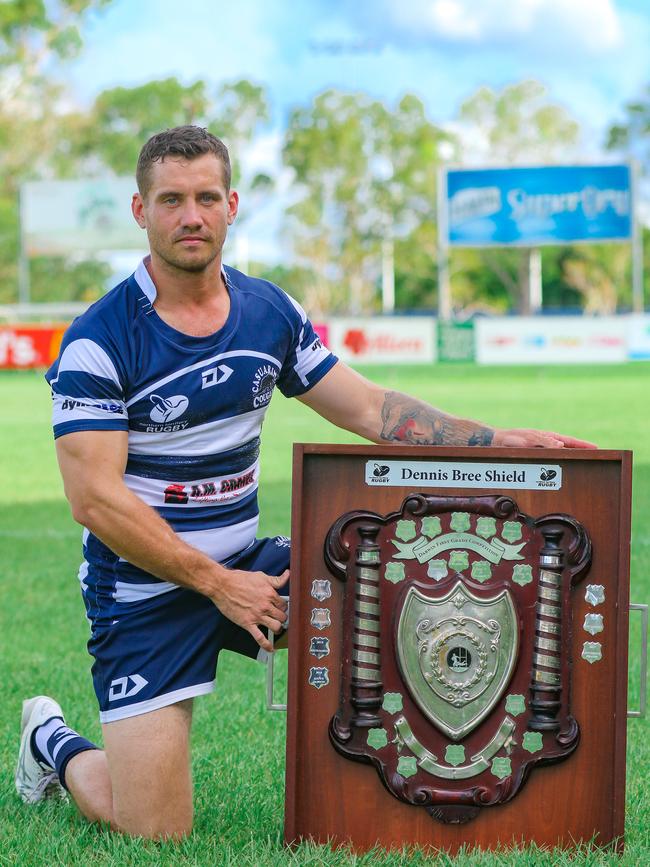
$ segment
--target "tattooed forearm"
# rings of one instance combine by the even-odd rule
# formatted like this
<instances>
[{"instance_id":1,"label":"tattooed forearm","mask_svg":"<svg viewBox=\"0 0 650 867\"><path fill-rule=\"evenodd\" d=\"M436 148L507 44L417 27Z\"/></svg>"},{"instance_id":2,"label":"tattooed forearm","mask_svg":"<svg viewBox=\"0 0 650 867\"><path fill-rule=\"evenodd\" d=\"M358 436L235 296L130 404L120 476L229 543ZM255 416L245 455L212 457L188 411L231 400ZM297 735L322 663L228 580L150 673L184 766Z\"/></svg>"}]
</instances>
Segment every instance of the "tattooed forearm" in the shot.
<instances>
[{"instance_id":1,"label":"tattooed forearm","mask_svg":"<svg viewBox=\"0 0 650 867\"><path fill-rule=\"evenodd\" d=\"M381 440L426 445L489 446L492 442L494 430L472 421L453 417L423 402L397 392L386 392L381 414L382 418Z\"/></svg>"}]
</instances>

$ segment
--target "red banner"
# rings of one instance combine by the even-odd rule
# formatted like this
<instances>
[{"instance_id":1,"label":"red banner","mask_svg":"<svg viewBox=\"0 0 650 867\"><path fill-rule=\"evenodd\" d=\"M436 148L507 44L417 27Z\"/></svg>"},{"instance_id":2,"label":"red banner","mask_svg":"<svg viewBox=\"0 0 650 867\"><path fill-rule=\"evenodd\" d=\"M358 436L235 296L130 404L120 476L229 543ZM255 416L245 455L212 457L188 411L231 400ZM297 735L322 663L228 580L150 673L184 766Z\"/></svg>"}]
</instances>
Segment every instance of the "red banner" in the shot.
<instances>
[{"instance_id":1,"label":"red banner","mask_svg":"<svg viewBox=\"0 0 650 867\"><path fill-rule=\"evenodd\" d=\"M63 324L34 325L0 326L0 369L25 369L45 367L49 367L58 355L62 338L68 326Z\"/></svg>"}]
</instances>

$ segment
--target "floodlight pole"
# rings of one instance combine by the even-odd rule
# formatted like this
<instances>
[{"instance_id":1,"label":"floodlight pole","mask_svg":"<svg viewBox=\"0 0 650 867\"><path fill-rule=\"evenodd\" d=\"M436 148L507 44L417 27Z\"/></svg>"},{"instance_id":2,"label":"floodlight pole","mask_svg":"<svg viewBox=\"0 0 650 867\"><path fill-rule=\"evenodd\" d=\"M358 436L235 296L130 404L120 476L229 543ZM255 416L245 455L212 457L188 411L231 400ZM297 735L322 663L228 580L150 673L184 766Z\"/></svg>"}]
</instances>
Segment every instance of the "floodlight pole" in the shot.
<instances>
[{"instance_id":1,"label":"floodlight pole","mask_svg":"<svg viewBox=\"0 0 650 867\"><path fill-rule=\"evenodd\" d=\"M438 248L437 252L438 262L438 317L440 321L451 319L451 292L449 262L449 248L447 206L447 171L445 167L438 170L437 209Z\"/></svg>"},{"instance_id":2,"label":"floodlight pole","mask_svg":"<svg viewBox=\"0 0 650 867\"><path fill-rule=\"evenodd\" d=\"M535 247L528 250L528 303L530 314L536 314L541 312L542 306L543 291L542 284L542 268L541 251L539 247Z\"/></svg>"},{"instance_id":3,"label":"floodlight pole","mask_svg":"<svg viewBox=\"0 0 650 867\"><path fill-rule=\"evenodd\" d=\"M25 244L24 229L24 199L22 186L19 193L19 248L18 271L18 301L21 305L30 303L30 278L29 259Z\"/></svg>"},{"instance_id":4,"label":"floodlight pole","mask_svg":"<svg viewBox=\"0 0 650 867\"><path fill-rule=\"evenodd\" d=\"M389 227L386 237L382 241L382 311L385 313L393 313L395 308L395 285L394 262L394 243L392 235L392 231Z\"/></svg>"},{"instance_id":5,"label":"floodlight pole","mask_svg":"<svg viewBox=\"0 0 650 867\"><path fill-rule=\"evenodd\" d=\"M642 314L644 310L643 262L642 226L639 218L638 207L639 169L637 161L632 161L630 166L632 186L632 207L631 211L632 221L632 306L635 313Z\"/></svg>"}]
</instances>

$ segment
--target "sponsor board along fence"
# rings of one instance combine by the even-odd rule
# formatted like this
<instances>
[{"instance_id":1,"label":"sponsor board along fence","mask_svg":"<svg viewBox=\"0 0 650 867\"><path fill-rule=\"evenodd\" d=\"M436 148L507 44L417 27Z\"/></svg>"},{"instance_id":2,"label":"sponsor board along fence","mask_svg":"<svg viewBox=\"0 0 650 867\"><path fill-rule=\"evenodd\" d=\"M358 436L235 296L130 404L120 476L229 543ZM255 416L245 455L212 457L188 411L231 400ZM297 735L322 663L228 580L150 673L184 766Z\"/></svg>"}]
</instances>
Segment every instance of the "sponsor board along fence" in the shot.
<instances>
[{"instance_id":1,"label":"sponsor board along fence","mask_svg":"<svg viewBox=\"0 0 650 867\"><path fill-rule=\"evenodd\" d=\"M650 360L650 315L631 315L605 317L555 316L482 318L472 322L440 322L431 316L385 316L358 318L332 318L315 323L315 328L324 344L350 365L383 364L432 364L436 362L475 361L480 364L614 363L636 360ZM41 324L0 324L0 369L47 368L56 358L67 323Z\"/></svg>"}]
</instances>

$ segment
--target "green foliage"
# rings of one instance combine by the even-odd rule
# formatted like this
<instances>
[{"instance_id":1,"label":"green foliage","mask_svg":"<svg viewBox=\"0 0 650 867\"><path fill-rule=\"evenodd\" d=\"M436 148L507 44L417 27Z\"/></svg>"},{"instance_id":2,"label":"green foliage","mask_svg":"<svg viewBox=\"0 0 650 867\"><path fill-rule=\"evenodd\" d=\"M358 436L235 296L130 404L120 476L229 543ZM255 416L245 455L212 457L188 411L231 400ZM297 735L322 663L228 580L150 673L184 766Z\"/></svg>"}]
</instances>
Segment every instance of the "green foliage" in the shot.
<instances>
[{"instance_id":1,"label":"green foliage","mask_svg":"<svg viewBox=\"0 0 650 867\"><path fill-rule=\"evenodd\" d=\"M53 175L62 176L72 173L76 160L72 159L68 142L69 131L58 111L61 88L51 70L56 69L57 63L75 56L81 47L80 29L87 14L108 4L109 0L4 0L0 5L0 89L3 95L0 113L0 303L17 301L18 239L18 190L24 181ZM74 288L65 281L70 269L62 266L58 271L63 283L57 285L52 298L69 297Z\"/></svg>"},{"instance_id":2,"label":"green foliage","mask_svg":"<svg viewBox=\"0 0 650 867\"><path fill-rule=\"evenodd\" d=\"M93 302L104 294L111 269L107 263L96 260L71 261L62 257L52 257L38 256L30 260L31 286L31 297L34 302L46 302L54 300L64 302Z\"/></svg>"},{"instance_id":3,"label":"green foliage","mask_svg":"<svg viewBox=\"0 0 650 867\"><path fill-rule=\"evenodd\" d=\"M400 252L408 257L417 241L419 248L433 256L436 239L429 233L415 234L425 221L433 224L437 166L445 148L453 150L453 138L427 120L422 102L413 95L404 96L394 110L364 94L345 93L331 90L316 97L311 106L294 110L289 121L284 148L285 162L294 170L301 194L299 201L291 208L289 223L297 253L310 262L317 276L320 292L331 297L330 310L342 303L357 312L376 307L376 287L381 265L381 242L385 238L412 242L400 245ZM349 289L348 299L337 297L336 289L344 280Z\"/></svg>"},{"instance_id":4,"label":"green foliage","mask_svg":"<svg viewBox=\"0 0 650 867\"><path fill-rule=\"evenodd\" d=\"M488 158L493 165L524 164L529 161L540 162L566 159L567 150L578 142L579 134L579 125L562 106L548 102L548 89L540 81L527 80L508 86L498 93L484 85L460 106L459 121L470 126L481 139L485 139Z\"/></svg>"},{"instance_id":5,"label":"green foliage","mask_svg":"<svg viewBox=\"0 0 650 867\"><path fill-rule=\"evenodd\" d=\"M647 85L643 93L639 99L628 103L625 107L626 120L611 125L607 133L606 145L609 149L623 152L629 156L635 157L640 163L646 176L650 171L650 85Z\"/></svg>"}]
</instances>

